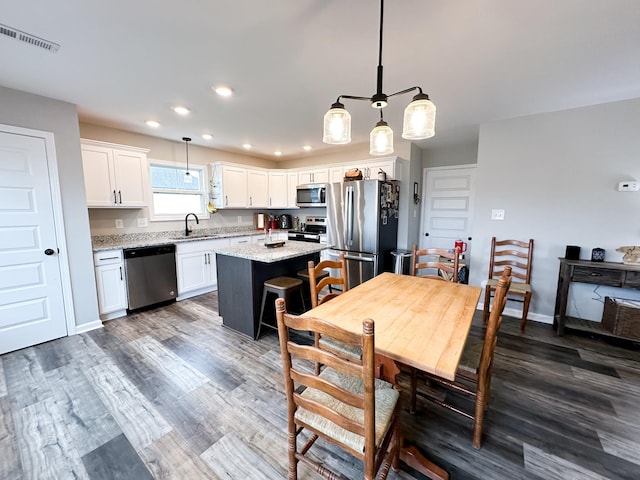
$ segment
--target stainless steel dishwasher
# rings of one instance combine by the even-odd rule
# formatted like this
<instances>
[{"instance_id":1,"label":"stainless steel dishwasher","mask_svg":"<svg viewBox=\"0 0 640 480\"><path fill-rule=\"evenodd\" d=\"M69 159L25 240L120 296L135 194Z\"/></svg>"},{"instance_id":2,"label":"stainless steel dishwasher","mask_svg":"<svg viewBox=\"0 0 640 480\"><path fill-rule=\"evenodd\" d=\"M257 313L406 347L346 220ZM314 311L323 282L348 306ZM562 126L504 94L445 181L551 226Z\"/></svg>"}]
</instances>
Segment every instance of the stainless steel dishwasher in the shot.
<instances>
[{"instance_id":1,"label":"stainless steel dishwasher","mask_svg":"<svg viewBox=\"0 0 640 480\"><path fill-rule=\"evenodd\" d=\"M175 245L161 245L128 249L124 250L125 267L127 283L128 303L129 311L163 302L175 300L177 293L177 282L175 252Z\"/></svg>"}]
</instances>

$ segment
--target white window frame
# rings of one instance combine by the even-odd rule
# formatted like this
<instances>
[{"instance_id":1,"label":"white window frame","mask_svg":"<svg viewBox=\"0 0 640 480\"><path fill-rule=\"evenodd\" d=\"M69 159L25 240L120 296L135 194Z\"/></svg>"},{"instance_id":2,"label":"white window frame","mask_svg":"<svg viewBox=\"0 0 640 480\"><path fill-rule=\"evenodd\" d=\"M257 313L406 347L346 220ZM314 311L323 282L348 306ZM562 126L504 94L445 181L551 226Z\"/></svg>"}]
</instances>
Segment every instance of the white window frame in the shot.
<instances>
[{"instance_id":1,"label":"white window frame","mask_svg":"<svg viewBox=\"0 0 640 480\"><path fill-rule=\"evenodd\" d=\"M153 197L154 192L166 192L166 190L153 190L151 178L151 166L155 165L175 168L184 170L186 166L178 165L174 162L154 159L148 159L149 172L149 220L154 222L163 221L170 221L183 220L188 212L181 214L160 214L155 212ZM189 168L190 172L196 170L200 172L201 186L200 194L201 196L201 206L202 212L197 214L200 219L209 219L210 215L206 207L209 200L207 187L209 183L208 176L208 170L207 165L190 164ZM190 194L198 193L195 191L189 191Z\"/></svg>"}]
</instances>

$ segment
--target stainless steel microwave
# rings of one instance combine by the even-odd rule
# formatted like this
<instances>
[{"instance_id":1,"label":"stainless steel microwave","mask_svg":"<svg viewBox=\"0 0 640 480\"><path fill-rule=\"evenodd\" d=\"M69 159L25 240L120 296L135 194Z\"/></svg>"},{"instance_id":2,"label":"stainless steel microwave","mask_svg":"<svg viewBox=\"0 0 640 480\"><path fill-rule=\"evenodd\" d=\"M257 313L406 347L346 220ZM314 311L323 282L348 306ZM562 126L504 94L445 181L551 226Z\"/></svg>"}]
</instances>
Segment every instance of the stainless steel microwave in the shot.
<instances>
[{"instance_id":1,"label":"stainless steel microwave","mask_svg":"<svg viewBox=\"0 0 640 480\"><path fill-rule=\"evenodd\" d=\"M296 192L296 205L299 207L324 207L328 204L326 202L327 188L326 184L309 184L305 185L298 185Z\"/></svg>"}]
</instances>

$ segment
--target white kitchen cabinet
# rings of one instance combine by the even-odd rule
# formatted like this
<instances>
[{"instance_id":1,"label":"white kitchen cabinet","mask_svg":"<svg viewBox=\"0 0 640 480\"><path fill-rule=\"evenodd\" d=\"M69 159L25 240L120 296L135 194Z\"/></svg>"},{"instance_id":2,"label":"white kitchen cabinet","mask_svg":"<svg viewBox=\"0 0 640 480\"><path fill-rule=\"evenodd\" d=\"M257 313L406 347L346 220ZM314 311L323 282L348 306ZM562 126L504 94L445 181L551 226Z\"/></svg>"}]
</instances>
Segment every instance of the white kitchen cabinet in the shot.
<instances>
[{"instance_id":1,"label":"white kitchen cabinet","mask_svg":"<svg viewBox=\"0 0 640 480\"><path fill-rule=\"evenodd\" d=\"M386 174L386 180L401 180L401 169L398 161L395 157L393 158L386 158L378 160L368 162L367 167L369 170L369 176L372 180L378 178L378 174L380 170L384 171Z\"/></svg>"},{"instance_id":2,"label":"white kitchen cabinet","mask_svg":"<svg viewBox=\"0 0 640 480\"><path fill-rule=\"evenodd\" d=\"M212 189L211 200L216 208L246 208L248 203L247 180L247 169L241 166L216 163L212 165L213 170L212 179Z\"/></svg>"},{"instance_id":3,"label":"white kitchen cabinet","mask_svg":"<svg viewBox=\"0 0 640 480\"><path fill-rule=\"evenodd\" d=\"M233 237L229 238L229 245L232 246L237 246L251 244L252 242L252 236L248 235L243 235L245 236L241 236Z\"/></svg>"},{"instance_id":4,"label":"white kitchen cabinet","mask_svg":"<svg viewBox=\"0 0 640 480\"><path fill-rule=\"evenodd\" d=\"M125 316L128 305L122 250L109 250L95 253L94 258L95 272L100 319L105 320Z\"/></svg>"},{"instance_id":5,"label":"white kitchen cabinet","mask_svg":"<svg viewBox=\"0 0 640 480\"><path fill-rule=\"evenodd\" d=\"M297 199L297 186L299 183L298 176L298 172L288 172L287 175L288 189L287 193L288 197L287 202L287 208L298 208L296 203Z\"/></svg>"},{"instance_id":6,"label":"white kitchen cabinet","mask_svg":"<svg viewBox=\"0 0 640 480\"><path fill-rule=\"evenodd\" d=\"M269 177L267 172L263 170L259 170L247 169L247 192L248 194L246 207L251 208L269 208Z\"/></svg>"},{"instance_id":7,"label":"white kitchen cabinet","mask_svg":"<svg viewBox=\"0 0 640 480\"><path fill-rule=\"evenodd\" d=\"M289 200L290 196L288 190L289 186L288 181L288 174L287 170L269 171L269 208L287 208L289 205ZM297 173L296 175L296 183L297 181Z\"/></svg>"},{"instance_id":8,"label":"white kitchen cabinet","mask_svg":"<svg viewBox=\"0 0 640 480\"><path fill-rule=\"evenodd\" d=\"M361 171L363 166L345 165L334 166L330 168L330 183L343 182L344 178L346 172L355 168L360 168ZM364 170L363 173L364 176Z\"/></svg>"},{"instance_id":9,"label":"white kitchen cabinet","mask_svg":"<svg viewBox=\"0 0 640 480\"><path fill-rule=\"evenodd\" d=\"M326 168L318 168L303 170L298 171L298 176L299 184L303 185L313 183L329 183L329 171L328 167Z\"/></svg>"},{"instance_id":10,"label":"white kitchen cabinet","mask_svg":"<svg viewBox=\"0 0 640 480\"><path fill-rule=\"evenodd\" d=\"M147 149L132 147L82 139L81 148L85 186L88 208L141 208L147 206L145 191L148 181Z\"/></svg>"},{"instance_id":11,"label":"white kitchen cabinet","mask_svg":"<svg viewBox=\"0 0 640 480\"><path fill-rule=\"evenodd\" d=\"M176 245L176 265L178 285L178 295L177 300L182 300L197 295L209 292L217 289L217 280L216 257L214 249L221 246L228 246L228 239L213 239L211 240L205 240L189 242L181 242Z\"/></svg>"}]
</instances>

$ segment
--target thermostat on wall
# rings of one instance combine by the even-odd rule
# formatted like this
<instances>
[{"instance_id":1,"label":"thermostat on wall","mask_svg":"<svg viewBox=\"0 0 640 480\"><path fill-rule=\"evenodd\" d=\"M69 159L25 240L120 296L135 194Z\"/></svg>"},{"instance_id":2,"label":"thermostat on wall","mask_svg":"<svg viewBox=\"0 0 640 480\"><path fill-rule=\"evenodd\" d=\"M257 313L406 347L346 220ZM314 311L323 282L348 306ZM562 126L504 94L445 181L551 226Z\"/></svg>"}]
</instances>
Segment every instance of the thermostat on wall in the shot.
<instances>
[{"instance_id":1,"label":"thermostat on wall","mask_svg":"<svg viewBox=\"0 0 640 480\"><path fill-rule=\"evenodd\" d=\"M619 182L618 185L618 191L639 191L640 189L640 183L638 182L632 181L634 182Z\"/></svg>"}]
</instances>

